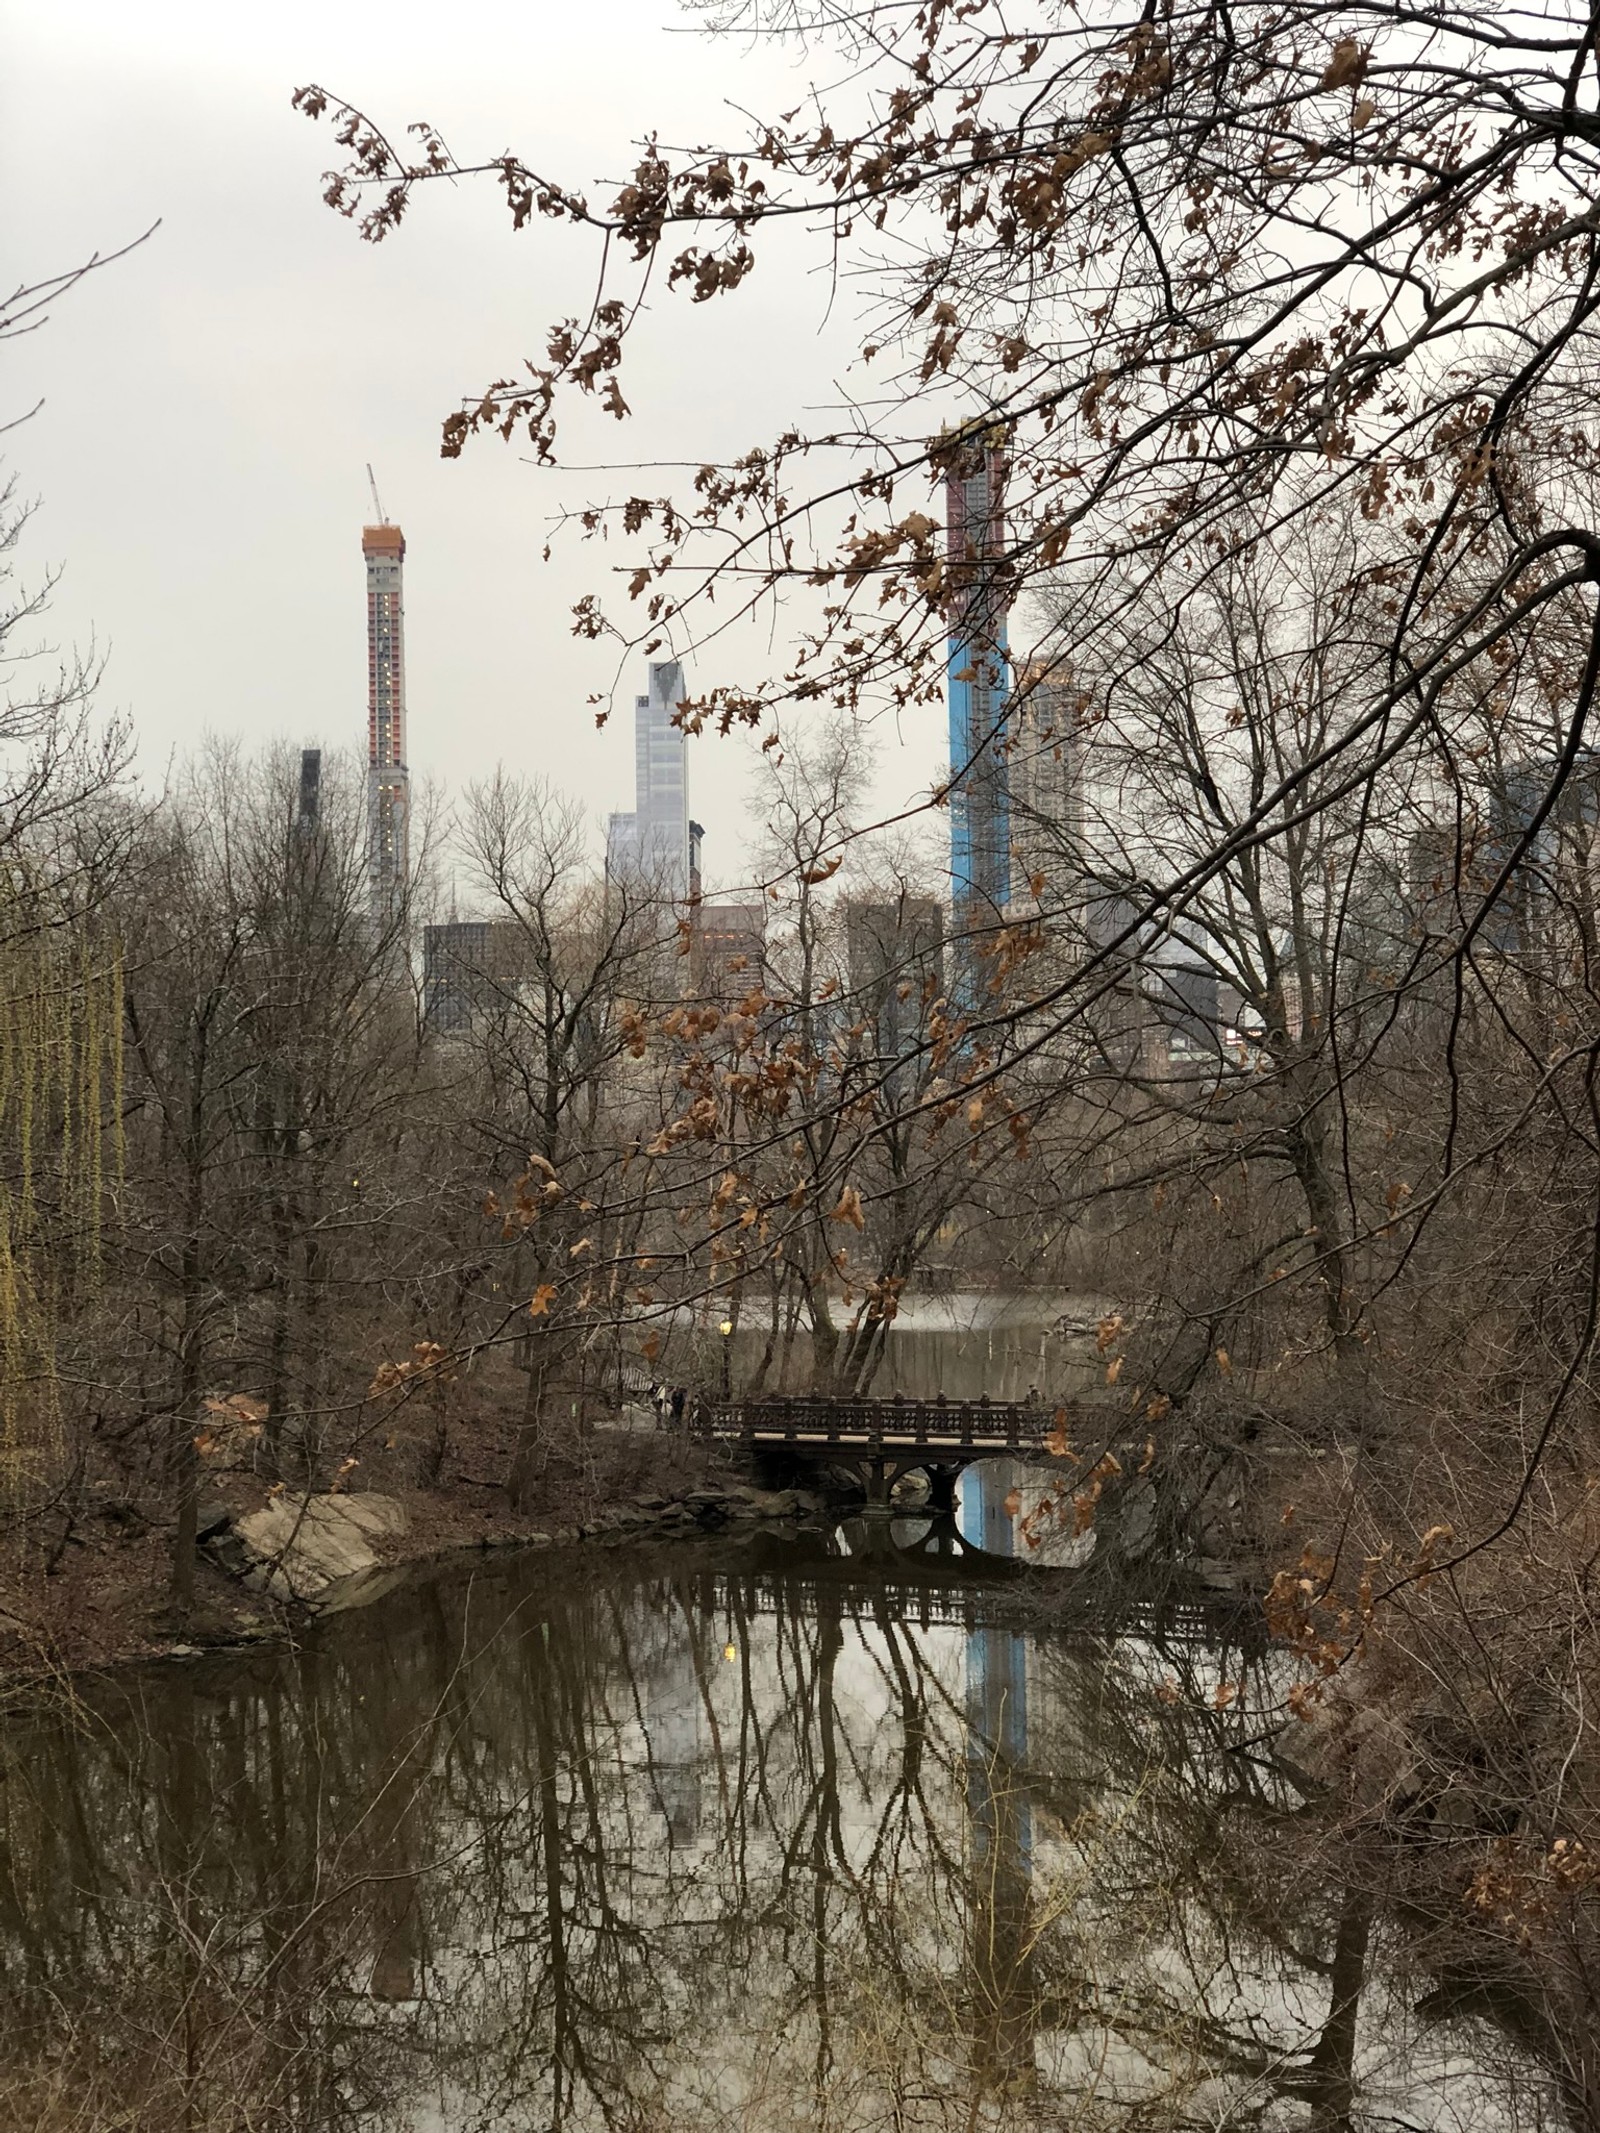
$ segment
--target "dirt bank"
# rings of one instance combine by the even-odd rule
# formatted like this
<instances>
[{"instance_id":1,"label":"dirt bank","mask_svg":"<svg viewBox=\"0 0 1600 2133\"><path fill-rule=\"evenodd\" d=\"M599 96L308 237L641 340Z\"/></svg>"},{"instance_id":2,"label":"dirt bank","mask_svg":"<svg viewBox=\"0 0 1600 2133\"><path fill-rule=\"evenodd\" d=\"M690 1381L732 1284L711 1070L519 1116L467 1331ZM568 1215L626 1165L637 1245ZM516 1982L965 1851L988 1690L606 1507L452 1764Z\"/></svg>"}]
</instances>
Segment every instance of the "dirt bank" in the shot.
<instances>
[{"instance_id":1,"label":"dirt bank","mask_svg":"<svg viewBox=\"0 0 1600 2133\"><path fill-rule=\"evenodd\" d=\"M126 1498L92 1491L52 1520L39 1520L13 1541L0 1564L0 1686L12 1687L49 1676L272 1637L308 1619L313 1609L252 1590L218 1566L216 1545L234 1524L272 1499L272 1485L243 1466L208 1473L200 1523L213 1545L201 1545L193 1607L175 1610L170 1596L172 1529ZM601 1430L586 1439L579 1454L552 1459L529 1510L514 1512L502 1489L454 1468L433 1488L381 1476L382 1493L403 1510L403 1531L381 1542L385 1563L417 1565L465 1551L699 1530L739 1517L784 1515L800 1507L769 1499L766 1509L737 1466L707 1447L665 1434Z\"/></svg>"}]
</instances>

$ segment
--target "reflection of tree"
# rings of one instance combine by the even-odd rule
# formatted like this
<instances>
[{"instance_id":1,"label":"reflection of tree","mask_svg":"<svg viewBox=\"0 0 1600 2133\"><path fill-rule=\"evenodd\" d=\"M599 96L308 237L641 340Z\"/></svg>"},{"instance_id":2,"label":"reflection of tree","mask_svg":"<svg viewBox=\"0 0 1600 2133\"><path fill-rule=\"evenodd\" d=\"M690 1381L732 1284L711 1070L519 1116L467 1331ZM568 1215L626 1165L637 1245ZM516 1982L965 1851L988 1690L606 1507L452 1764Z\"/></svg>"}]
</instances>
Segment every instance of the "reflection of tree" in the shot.
<instances>
[{"instance_id":1,"label":"reflection of tree","mask_svg":"<svg viewBox=\"0 0 1600 2133\"><path fill-rule=\"evenodd\" d=\"M687 1555L670 1576L536 1563L426 1589L280 1653L143 1677L74 1726L46 1723L13 1746L0 1788L0 2007L11 2061L0 2081L4 2123L43 2129L45 2074L77 2084L80 2125L308 2133L407 2127L423 2094L460 2133L563 2127L698 2133L1084 2127L1130 2132L1252 2122L1275 2097L1315 2111L1320 2133L1354 2122L1357 2035L1394 1953L1368 1876L1328 1849L1260 1737L1266 1668L1216 1646L1125 1637L1054 1641L1000 1628L987 1687L1029 1696L1026 1737L974 1691L967 1631L957 1623L914 1628L885 1599L821 1578L715 1574Z\"/></svg>"}]
</instances>

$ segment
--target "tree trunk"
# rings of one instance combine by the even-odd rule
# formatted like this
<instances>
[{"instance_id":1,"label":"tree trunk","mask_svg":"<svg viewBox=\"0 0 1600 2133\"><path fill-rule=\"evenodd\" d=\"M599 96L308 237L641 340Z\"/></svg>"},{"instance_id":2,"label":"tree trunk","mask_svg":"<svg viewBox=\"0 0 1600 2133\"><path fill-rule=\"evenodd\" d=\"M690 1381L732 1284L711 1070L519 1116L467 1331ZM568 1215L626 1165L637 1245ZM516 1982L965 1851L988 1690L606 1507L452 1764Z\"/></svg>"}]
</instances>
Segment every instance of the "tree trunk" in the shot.
<instances>
[{"instance_id":1,"label":"tree trunk","mask_svg":"<svg viewBox=\"0 0 1600 2133\"><path fill-rule=\"evenodd\" d=\"M1314 1097L1286 1133L1286 1145L1315 1235L1311 1238L1320 1259L1324 1296L1324 1313L1335 1354L1341 1362L1355 1360L1362 1352L1362 1343L1355 1329L1355 1302L1350 1280L1349 1245L1337 1181L1328 1154L1325 1131L1313 1112ZM1298 1093L1291 1078L1291 1095Z\"/></svg>"},{"instance_id":2,"label":"tree trunk","mask_svg":"<svg viewBox=\"0 0 1600 2133\"><path fill-rule=\"evenodd\" d=\"M1342 1901L1331 1968L1331 2001L1328 2015L1310 2062L1312 2076L1310 2133L1352 2133L1355 2098L1354 2060L1360 1997L1365 1981L1368 1944L1374 1906L1368 1892L1347 1886Z\"/></svg>"},{"instance_id":3,"label":"tree trunk","mask_svg":"<svg viewBox=\"0 0 1600 2133\"><path fill-rule=\"evenodd\" d=\"M192 1606L194 1597L197 1542L199 1461L194 1442L195 1420L192 1409L181 1405L174 1416L170 1445L176 1497L176 1517L170 1579L172 1602L183 1611Z\"/></svg>"},{"instance_id":4,"label":"tree trunk","mask_svg":"<svg viewBox=\"0 0 1600 2133\"><path fill-rule=\"evenodd\" d=\"M526 1362L527 1380L524 1404L508 1479L508 1494L513 1508L522 1514L531 1506L533 1486L543 1468L543 1411L547 1387L554 1363L553 1346L549 1333L538 1329L529 1333Z\"/></svg>"},{"instance_id":5,"label":"tree trunk","mask_svg":"<svg viewBox=\"0 0 1600 2133\"><path fill-rule=\"evenodd\" d=\"M186 1611L194 1600L198 1514L199 1460L195 1439L199 1421L201 1284L197 1236L193 1232L185 1244L182 1259L182 1320L179 1337L179 1363L175 1405L169 1444L176 1512L171 1569L171 1595L175 1606Z\"/></svg>"},{"instance_id":6,"label":"tree trunk","mask_svg":"<svg viewBox=\"0 0 1600 2133\"><path fill-rule=\"evenodd\" d=\"M824 1392L832 1388L835 1363L840 1344L840 1335L832 1317L826 1290L820 1281L808 1275L806 1279L806 1299L811 1325L813 1357L813 1391Z\"/></svg>"}]
</instances>

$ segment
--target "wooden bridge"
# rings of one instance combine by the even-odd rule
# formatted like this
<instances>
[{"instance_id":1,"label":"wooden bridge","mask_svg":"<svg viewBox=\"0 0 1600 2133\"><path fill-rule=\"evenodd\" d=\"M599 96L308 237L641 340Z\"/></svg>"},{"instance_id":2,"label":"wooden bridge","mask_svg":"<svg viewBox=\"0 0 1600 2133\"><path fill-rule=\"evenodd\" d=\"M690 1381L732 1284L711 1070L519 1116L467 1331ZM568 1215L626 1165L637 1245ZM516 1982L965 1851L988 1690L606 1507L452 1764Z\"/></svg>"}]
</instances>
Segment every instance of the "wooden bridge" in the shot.
<instances>
[{"instance_id":1,"label":"wooden bridge","mask_svg":"<svg viewBox=\"0 0 1600 2133\"><path fill-rule=\"evenodd\" d=\"M1021 1402L905 1398L877 1399L794 1395L748 1400L701 1401L689 1412L688 1423L692 1433L768 1458L780 1455L851 1469L863 1481L870 1504L886 1505L895 1481L918 1469L928 1476L931 1509L951 1509L959 1472L979 1458L1003 1455L1024 1457L1071 1456L1068 1443L1075 1429L1093 1440L1114 1419L1110 1409L1085 1403L1048 1404L1039 1398Z\"/></svg>"}]
</instances>

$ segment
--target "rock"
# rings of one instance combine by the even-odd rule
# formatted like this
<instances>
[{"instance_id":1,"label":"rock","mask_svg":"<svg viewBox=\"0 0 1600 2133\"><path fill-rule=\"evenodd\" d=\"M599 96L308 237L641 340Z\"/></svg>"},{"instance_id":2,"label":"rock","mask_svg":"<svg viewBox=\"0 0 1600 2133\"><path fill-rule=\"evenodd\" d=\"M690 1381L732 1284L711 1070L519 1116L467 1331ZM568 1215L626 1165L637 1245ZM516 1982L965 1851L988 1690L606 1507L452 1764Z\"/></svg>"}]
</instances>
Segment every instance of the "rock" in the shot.
<instances>
[{"instance_id":1,"label":"rock","mask_svg":"<svg viewBox=\"0 0 1600 2133\"><path fill-rule=\"evenodd\" d=\"M735 1516L765 1519L778 1519L793 1516L798 1508L798 1498L794 1490L767 1490L748 1488L734 1492L734 1499L728 1507Z\"/></svg>"},{"instance_id":2,"label":"rock","mask_svg":"<svg viewBox=\"0 0 1600 2133\"><path fill-rule=\"evenodd\" d=\"M232 1513L227 1504L220 1499L202 1499L197 1503L196 1520L196 1539L203 1543L229 1526L232 1521Z\"/></svg>"},{"instance_id":3,"label":"rock","mask_svg":"<svg viewBox=\"0 0 1600 2133\"><path fill-rule=\"evenodd\" d=\"M255 1558L238 1533L229 1526L211 1534L204 1543L208 1557L224 1574L240 1579L244 1578L255 1565Z\"/></svg>"},{"instance_id":4,"label":"rock","mask_svg":"<svg viewBox=\"0 0 1600 2133\"><path fill-rule=\"evenodd\" d=\"M250 1565L244 1573L246 1583L275 1597L317 1601L339 1582L380 1568L379 1542L404 1534L408 1520L400 1503L374 1492L352 1495L320 1495L308 1499L283 1495L233 1524L232 1535L245 1551Z\"/></svg>"}]
</instances>

